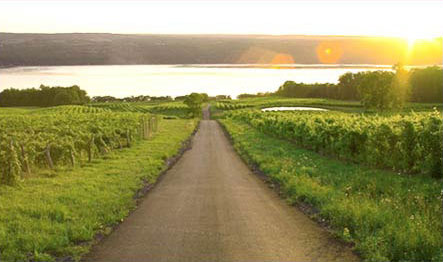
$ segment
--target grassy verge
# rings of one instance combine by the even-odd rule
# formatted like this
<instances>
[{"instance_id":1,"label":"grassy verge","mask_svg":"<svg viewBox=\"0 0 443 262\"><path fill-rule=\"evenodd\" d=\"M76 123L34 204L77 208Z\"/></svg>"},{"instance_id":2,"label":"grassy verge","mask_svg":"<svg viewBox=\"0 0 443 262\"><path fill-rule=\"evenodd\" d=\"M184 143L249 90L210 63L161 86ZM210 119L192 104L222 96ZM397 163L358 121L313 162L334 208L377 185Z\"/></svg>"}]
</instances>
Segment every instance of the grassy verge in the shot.
<instances>
[{"instance_id":1,"label":"grassy verge","mask_svg":"<svg viewBox=\"0 0 443 262\"><path fill-rule=\"evenodd\" d=\"M246 161L252 165L256 165L274 182L280 185L282 192L291 203L307 203L317 211L314 216L317 220L325 220L339 237L349 242L355 243L355 248L366 261L439 261L443 260L442 243L442 202L441 181L426 177L410 177L386 171L372 169L323 157L313 152L297 148L289 142L267 136L246 124L229 119L219 120L233 138L235 148Z\"/></svg>"},{"instance_id":2,"label":"grassy verge","mask_svg":"<svg viewBox=\"0 0 443 262\"><path fill-rule=\"evenodd\" d=\"M179 152L183 141L187 139L195 128L196 120L163 120L156 135L152 140L139 142L130 148L108 154L104 159L97 159L92 163L80 168L57 172L57 176L49 178L39 177L28 178L17 187L0 186L0 261L53 261L55 257L73 257L77 259L89 249L91 242L98 233L103 234L109 233L112 227L124 219L135 206L134 194L141 188L145 182L154 183L159 175L165 168L165 161Z\"/></svg>"}]
</instances>

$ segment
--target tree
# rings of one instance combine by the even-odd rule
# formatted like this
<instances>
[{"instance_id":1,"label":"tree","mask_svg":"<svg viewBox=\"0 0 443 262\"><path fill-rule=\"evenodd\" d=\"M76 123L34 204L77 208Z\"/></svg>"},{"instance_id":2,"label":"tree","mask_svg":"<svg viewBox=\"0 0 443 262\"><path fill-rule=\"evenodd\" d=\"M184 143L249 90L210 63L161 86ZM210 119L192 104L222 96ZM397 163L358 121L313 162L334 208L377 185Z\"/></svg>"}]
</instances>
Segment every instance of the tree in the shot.
<instances>
[{"instance_id":1,"label":"tree","mask_svg":"<svg viewBox=\"0 0 443 262\"><path fill-rule=\"evenodd\" d=\"M174 98L174 101L184 101L185 100L187 96L178 96Z\"/></svg>"},{"instance_id":2,"label":"tree","mask_svg":"<svg viewBox=\"0 0 443 262\"><path fill-rule=\"evenodd\" d=\"M338 98L337 85L329 83L315 83L311 84L299 83L292 81L286 81L274 94L278 96L288 97L305 98ZM251 95L243 94L238 96L238 98L245 98L249 96L252 97L259 97L270 96L270 93L266 93L262 94L258 93L257 95Z\"/></svg>"},{"instance_id":3,"label":"tree","mask_svg":"<svg viewBox=\"0 0 443 262\"><path fill-rule=\"evenodd\" d=\"M410 74L409 81L411 89L411 100L415 102L426 102L443 103L443 69L436 66L420 69L413 69Z\"/></svg>"},{"instance_id":4,"label":"tree","mask_svg":"<svg viewBox=\"0 0 443 262\"><path fill-rule=\"evenodd\" d=\"M215 100L231 100L231 97L228 95L216 95Z\"/></svg>"},{"instance_id":5,"label":"tree","mask_svg":"<svg viewBox=\"0 0 443 262\"><path fill-rule=\"evenodd\" d=\"M394 99L395 95L392 89L392 84L394 76L392 72L385 71L381 71L366 72L362 73L361 80L357 88L359 92L361 98L361 102L364 107L368 109L388 110L392 108L395 101Z\"/></svg>"},{"instance_id":6,"label":"tree","mask_svg":"<svg viewBox=\"0 0 443 262\"><path fill-rule=\"evenodd\" d=\"M209 101L209 97L207 93L200 93L201 97L202 97L202 101L204 102L208 102Z\"/></svg>"},{"instance_id":7,"label":"tree","mask_svg":"<svg viewBox=\"0 0 443 262\"><path fill-rule=\"evenodd\" d=\"M357 88L358 87L362 77L362 73L353 73L349 72L340 76L337 90L337 94L336 94L338 99L347 100L358 100L359 98L359 94Z\"/></svg>"},{"instance_id":8,"label":"tree","mask_svg":"<svg viewBox=\"0 0 443 262\"><path fill-rule=\"evenodd\" d=\"M391 98L392 99L391 104L391 109L399 109L403 107L405 103L408 99L410 95L410 87L408 79L409 77L409 72L404 69L403 65L399 63L399 64L394 65L393 68L395 71L395 75L393 79L391 84L391 88L390 92L392 93Z\"/></svg>"},{"instance_id":9,"label":"tree","mask_svg":"<svg viewBox=\"0 0 443 262\"><path fill-rule=\"evenodd\" d=\"M58 92L57 93L54 97L54 101L53 101L52 105L65 105L72 104L72 98L70 92L67 90L62 90Z\"/></svg>"},{"instance_id":10,"label":"tree","mask_svg":"<svg viewBox=\"0 0 443 262\"><path fill-rule=\"evenodd\" d=\"M198 116L201 112L202 108L202 105L204 101L204 97L202 94L196 93L192 93L186 97L184 101L184 102L190 109L194 116Z\"/></svg>"},{"instance_id":11,"label":"tree","mask_svg":"<svg viewBox=\"0 0 443 262\"><path fill-rule=\"evenodd\" d=\"M41 85L39 89L32 88L30 89L22 89L20 90L11 88L3 90L0 94L0 106L40 106L42 107L59 105L82 104L89 103L90 99L85 91L76 86L66 87L52 87Z\"/></svg>"}]
</instances>

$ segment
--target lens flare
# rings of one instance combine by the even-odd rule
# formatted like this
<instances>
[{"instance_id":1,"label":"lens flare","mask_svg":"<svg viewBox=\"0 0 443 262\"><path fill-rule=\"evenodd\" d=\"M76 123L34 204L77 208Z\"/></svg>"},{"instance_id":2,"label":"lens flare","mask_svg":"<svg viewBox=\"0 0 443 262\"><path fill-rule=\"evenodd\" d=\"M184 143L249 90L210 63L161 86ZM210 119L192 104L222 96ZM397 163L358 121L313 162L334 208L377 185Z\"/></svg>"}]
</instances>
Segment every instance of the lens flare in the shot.
<instances>
[{"instance_id":1,"label":"lens flare","mask_svg":"<svg viewBox=\"0 0 443 262\"><path fill-rule=\"evenodd\" d=\"M316 50L317 56L318 58L321 63L331 64L339 62L339 61L343 54L343 50L339 42L322 42L317 46Z\"/></svg>"},{"instance_id":2,"label":"lens flare","mask_svg":"<svg viewBox=\"0 0 443 262\"><path fill-rule=\"evenodd\" d=\"M273 58L271 62L271 64L289 64L293 64L295 63L293 57L289 54L281 53L277 53Z\"/></svg>"}]
</instances>

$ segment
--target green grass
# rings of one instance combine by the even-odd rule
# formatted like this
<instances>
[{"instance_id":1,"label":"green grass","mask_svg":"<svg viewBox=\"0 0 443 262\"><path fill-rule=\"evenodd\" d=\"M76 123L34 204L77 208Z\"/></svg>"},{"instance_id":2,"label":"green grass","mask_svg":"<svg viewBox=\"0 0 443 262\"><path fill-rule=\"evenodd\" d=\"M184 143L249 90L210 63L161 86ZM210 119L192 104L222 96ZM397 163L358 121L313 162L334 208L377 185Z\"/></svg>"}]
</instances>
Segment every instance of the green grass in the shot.
<instances>
[{"instance_id":1,"label":"green grass","mask_svg":"<svg viewBox=\"0 0 443 262\"><path fill-rule=\"evenodd\" d=\"M0 261L53 261L57 257L71 256L77 259L89 249L91 242L97 233L109 233L112 226L123 220L135 206L134 194L143 185L143 181L154 182L161 171L165 169L165 160L178 153L183 141L190 136L195 127L196 120L163 120L160 125L159 131L152 140L138 142L133 147L110 153L102 159L96 159L92 163L73 170L60 170L55 173L55 177L46 177L43 173L23 180L17 187L0 186Z\"/></svg>"},{"instance_id":2,"label":"green grass","mask_svg":"<svg viewBox=\"0 0 443 262\"><path fill-rule=\"evenodd\" d=\"M292 143L265 135L246 124L224 118L221 122L233 138L235 148L248 163L258 166L274 182L280 185L283 193L291 203L307 203L319 211L314 217L319 220L326 220L338 237L355 244L355 248L366 261L443 261L442 244L442 202L441 181L421 176L410 177L386 171L373 169L324 157L313 152L295 147Z\"/></svg>"}]
</instances>

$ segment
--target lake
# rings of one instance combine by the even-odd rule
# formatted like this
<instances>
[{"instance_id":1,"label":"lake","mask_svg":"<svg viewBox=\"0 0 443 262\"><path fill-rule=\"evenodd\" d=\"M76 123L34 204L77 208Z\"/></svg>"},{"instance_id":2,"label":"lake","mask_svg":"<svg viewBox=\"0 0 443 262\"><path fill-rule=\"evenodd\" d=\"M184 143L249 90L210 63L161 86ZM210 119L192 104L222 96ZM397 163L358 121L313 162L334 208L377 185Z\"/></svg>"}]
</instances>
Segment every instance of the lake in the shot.
<instances>
[{"instance_id":1,"label":"lake","mask_svg":"<svg viewBox=\"0 0 443 262\"><path fill-rule=\"evenodd\" d=\"M0 70L0 90L12 87L20 89L24 88L37 87L41 84L52 86L66 86L77 85L86 90L91 97L108 95L119 97L143 95L158 96L170 95L174 97L195 92L207 93L211 96L222 94L229 95L233 98L242 93L272 92L277 90L279 86L288 80L307 83L324 82L337 83L339 76L347 72L355 72L380 69L389 70L391 66L357 65L107 65L103 66L49 66L4 68Z\"/></svg>"}]
</instances>

